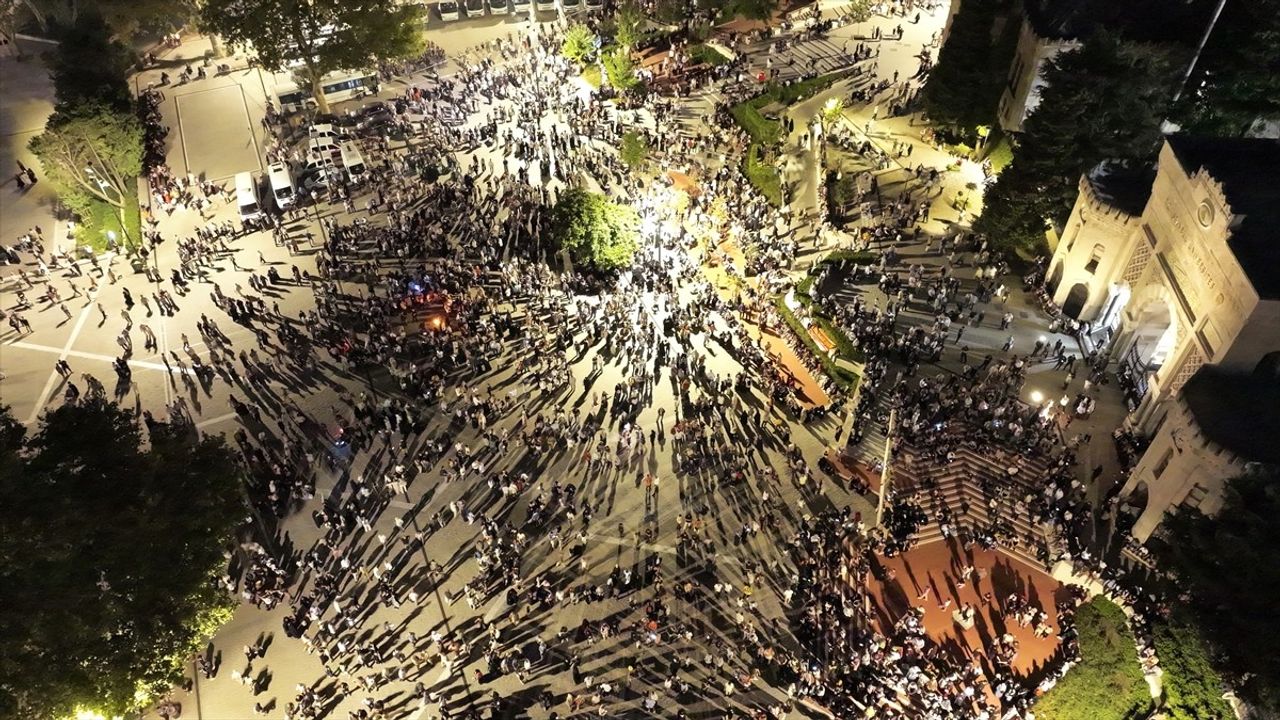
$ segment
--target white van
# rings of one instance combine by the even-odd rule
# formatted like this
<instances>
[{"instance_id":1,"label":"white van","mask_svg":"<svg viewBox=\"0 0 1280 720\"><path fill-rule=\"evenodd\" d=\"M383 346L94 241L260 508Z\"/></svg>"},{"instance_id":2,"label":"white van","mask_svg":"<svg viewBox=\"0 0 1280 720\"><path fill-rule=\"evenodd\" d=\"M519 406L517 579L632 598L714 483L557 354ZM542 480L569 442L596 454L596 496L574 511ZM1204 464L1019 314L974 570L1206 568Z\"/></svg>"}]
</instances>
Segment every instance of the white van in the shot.
<instances>
[{"instance_id":1,"label":"white van","mask_svg":"<svg viewBox=\"0 0 1280 720\"><path fill-rule=\"evenodd\" d=\"M341 157L343 166L347 173L349 180L354 184L358 184L364 181L367 177L368 171L364 160L358 148L354 143L344 143L341 147Z\"/></svg>"},{"instance_id":2,"label":"white van","mask_svg":"<svg viewBox=\"0 0 1280 720\"><path fill-rule=\"evenodd\" d=\"M293 206L296 200L296 191L293 179L287 166L283 163L273 163L268 168L268 179L276 207L281 210L285 210Z\"/></svg>"},{"instance_id":3,"label":"white van","mask_svg":"<svg viewBox=\"0 0 1280 720\"><path fill-rule=\"evenodd\" d=\"M256 183L251 172L242 172L235 175L235 183L237 204L242 222L247 223L260 219L263 215L263 211L260 201Z\"/></svg>"},{"instance_id":4,"label":"white van","mask_svg":"<svg viewBox=\"0 0 1280 720\"><path fill-rule=\"evenodd\" d=\"M557 0L535 0L535 7L537 11L544 12L554 12L558 10Z\"/></svg>"},{"instance_id":5,"label":"white van","mask_svg":"<svg viewBox=\"0 0 1280 720\"><path fill-rule=\"evenodd\" d=\"M437 11L442 21L453 21L458 20L461 16L461 12L460 3L446 0L441 2L437 3Z\"/></svg>"}]
</instances>

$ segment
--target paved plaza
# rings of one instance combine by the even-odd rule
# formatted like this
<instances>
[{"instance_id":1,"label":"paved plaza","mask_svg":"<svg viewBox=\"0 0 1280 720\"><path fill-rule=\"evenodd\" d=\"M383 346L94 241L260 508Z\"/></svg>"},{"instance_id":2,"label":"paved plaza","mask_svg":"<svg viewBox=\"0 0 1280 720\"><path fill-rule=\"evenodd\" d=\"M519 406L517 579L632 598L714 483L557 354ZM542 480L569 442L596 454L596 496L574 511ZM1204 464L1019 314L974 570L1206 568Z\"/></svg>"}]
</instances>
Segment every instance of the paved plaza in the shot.
<instances>
[{"instance_id":1,"label":"paved plaza","mask_svg":"<svg viewBox=\"0 0 1280 720\"><path fill-rule=\"evenodd\" d=\"M542 61L504 60L491 44L529 36L528 22L493 18L445 27L433 16L427 33L449 56L433 73L400 77L383 86L382 98L451 79L478 108L465 127L367 149L386 185L316 202L286 216L278 229L242 232L234 203L217 193L203 210L146 203L162 239L153 259L163 282L132 271L125 257L106 255L75 273L60 267L25 292L32 332L0 334L0 399L30 425L92 375L124 406L189 420L201 433L228 435L251 458L292 451L285 477L315 482L282 519L258 518L264 537L245 538L232 559L237 572L290 566L288 587L252 587L244 576L227 578L241 605L172 695L184 718L699 717L849 717L804 628L811 622L837 638L926 635L955 654L956 676L988 677L963 716L998 698L989 681L1004 671L1035 682L1057 652L1059 584L1027 560L950 540L899 553L876 523L879 499L844 474L820 470L823 455L843 452L869 476L883 451L888 400L897 386L959 378L988 355L992 364L1028 362L1014 399L1031 407L1084 392L1088 371L1068 375L1047 352L1056 343L1083 357L1074 337L1058 333L1011 270L997 278L1004 294L979 303L985 322L945 333L939 353L911 375L893 358L862 446L841 443L853 400L825 390L798 342L743 299L767 290L707 243L675 239L704 230L695 216L655 209L677 232L654 231L624 286L593 294L540 267L559 260L524 244L526 195L563 192L567 166L605 191L658 194L673 171L745 208L731 133L710 124L717 104L748 91L727 77L631 115L580 112L552 89L542 99L551 109L527 124L516 95L480 99L472 63L484 56L536 88ZM817 153L805 127L829 98L915 75L922 51L933 54L947 11L940 5L836 28L820 38L780 32L787 49L756 38L741 40L745 76L775 65L786 80L815 65L834 70L850 65L847 49L865 41L880 53L856 75L790 108L796 127L784 143L792 204L780 211L776 277L792 283L832 249L852 249L851 234L821 233ZM906 193L928 211L917 236L877 237L865 249L898 257L875 275L831 284L838 302L880 312L898 304L882 276L954 277L965 293L980 286L978 252L962 249L955 264L934 240L964 234L978 207L957 210L956 198L982 179L981 167L925 143L919 115L886 116L892 89L869 102L847 104L840 127L881 152L911 145L912 155L876 171L885 207ZM232 57L232 74L160 88L158 76L203 56L208 40L190 38L135 81L162 90L168 168L225 187L236 172L262 171L278 143L265 122L264 76ZM1109 433L1125 415L1117 388L1094 384L1095 412L1055 432L1055 448L1079 436L1073 474L1094 504L1110 488L1117 462ZM616 153L606 141L568 147L567 133L610 132L629 125L668 133L644 181L612 179ZM867 586L867 618L840 620L835 597L859 595L860 570L835 580L824 563L844 543L885 550ZM52 90L37 80L21 103L4 104L4 168L42 123ZM1044 610L1048 636L1011 625L1017 653L1005 669L992 667L1011 593ZM453 179L427 190L391 170L429 144L459 167ZM47 212L47 186L18 197L4 184L3 241L8 244ZM884 677L869 658L864 702L882 696L885 717L920 717ZM918 296L902 303L886 339L932 328L937 312ZM500 134L536 124L522 160L504 142L451 145L490 121ZM403 312L393 294L419 267L441 294ZM412 343L382 324L387 317L428 337L419 360L397 354ZM807 401L791 409L777 389L775 363L795 377ZM952 623L952 607L983 607L976 630ZM0 307L17 310L16 283L0 285ZM183 245L200 231L224 225L238 232ZM942 170L932 189L918 185L916 167ZM124 356L133 376L117 384L112 364ZM357 436L353 447L332 442L338 427ZM414 374L456 358L429 382ZM457 180L473 165L481 168L466 192ZM967 563L982 580L957 587ZM492 242L481 236L490 225L510 234ZM62 302L43 300L47 286L58 286ZM254 302L247 319L227 311ZM422 244L398 231L421 229ZM207 315L218 333L197 327ZM284 279L260 284L270 269Z\"/></svg>"}]
</instances>

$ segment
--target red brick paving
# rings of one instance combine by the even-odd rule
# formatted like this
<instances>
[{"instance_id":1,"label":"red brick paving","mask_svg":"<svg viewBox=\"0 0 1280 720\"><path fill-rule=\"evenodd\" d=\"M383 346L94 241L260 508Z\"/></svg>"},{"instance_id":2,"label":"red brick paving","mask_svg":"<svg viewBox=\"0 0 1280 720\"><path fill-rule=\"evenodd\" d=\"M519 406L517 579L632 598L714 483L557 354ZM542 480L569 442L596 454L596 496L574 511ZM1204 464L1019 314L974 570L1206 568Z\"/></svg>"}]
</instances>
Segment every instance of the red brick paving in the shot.
<instances>
[{"instance_id":1,"label":"red brick paving","mask_svg":"<svg viewBox=\"0 0 1280 720\"><path fill-rule=\"evenodd\" d=\"M925 608L924 625L931 638L941 644L952 646L957 642L974 654L987 655L982 648L1007 631L1017 639L1020 647L1012 665L1015 672L1024 676L1034 674L1054 655L1058 646L1058 619L1054 598L1065 592L1064 586L1045 573L1003 552L975 548L965 552L958 542L939 541L923 545L895 558L880 558L881 564L897 576L883 582L871 578L870 588L873 598L873 616L880 625L893 622L912 606ZM1017 588L1032 604L1045 610L1054 633L1046 638L1035 638L1034 626L1020 627L1011 615L1006 624L999 610L1001 604ZM953 621L952 611L968 602L976 609L977 617L972 628L967 631ZM979 579L969 581L964 588L957 588L960 569L970 563L978 569ZM926 587L932 588L923 602L917 598ZM949 598L953 601L945 611L938 606Z\"/></svg>"}]
</instances>

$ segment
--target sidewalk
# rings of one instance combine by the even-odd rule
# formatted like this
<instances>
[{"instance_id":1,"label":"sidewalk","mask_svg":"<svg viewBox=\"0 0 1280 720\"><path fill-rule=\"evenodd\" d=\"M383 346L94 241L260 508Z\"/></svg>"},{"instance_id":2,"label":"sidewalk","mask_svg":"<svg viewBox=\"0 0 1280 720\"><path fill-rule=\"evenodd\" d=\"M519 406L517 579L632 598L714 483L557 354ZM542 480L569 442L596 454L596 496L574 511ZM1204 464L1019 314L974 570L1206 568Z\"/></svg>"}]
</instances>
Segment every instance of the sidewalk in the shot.
<instances>
[{"instance_id":1,"label":"sidewalk","mask_svg":"<svg viewBox=\"0 0 1280 720\"><path fill-rule=\"evenodd\" d=\"M42 228L47 250L71 250L74 245L63 236L63 224L54 215L57 199L52 183L47 181L42 165L28 149L28 143L43 131L47 119L54 109L54 92L51 79L38 55L49 48L47 44L19 39L25 56L21 61L11 54L0 55L0 77L4 77L4 102L0 104L0 244L12 246L19 236L36 226ZM21 189L17 186L18 163L35 170L38 182ZM16 274L20 266L14 265L0 265L0 277Z\"/></svg>"}]
</instances>

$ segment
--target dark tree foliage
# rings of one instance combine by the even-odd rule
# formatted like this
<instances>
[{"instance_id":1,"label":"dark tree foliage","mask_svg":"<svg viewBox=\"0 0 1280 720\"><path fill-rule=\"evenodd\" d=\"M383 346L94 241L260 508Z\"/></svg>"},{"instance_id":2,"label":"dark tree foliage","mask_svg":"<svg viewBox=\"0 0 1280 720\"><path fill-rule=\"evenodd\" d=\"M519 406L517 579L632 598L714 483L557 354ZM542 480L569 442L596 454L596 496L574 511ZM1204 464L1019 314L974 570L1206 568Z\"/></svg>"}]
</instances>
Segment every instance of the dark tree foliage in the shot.
<instances>
[{"instance_id":1,"label":"dark tree foliage","mask_svg":"<svg viewBox=\"0 0 1280 720\"><path fill-rule=\"evenodd\" d=\"M135 711L180 679L184 664L230 614L232 599L217 582L225 566L224 552L245 515L241 473L234 454L219 437L198 439L188 430L161 425L151 432L148 447L132 414L104 401L90 401L47 412L33 436L26 437L5 406L0 412L0 639L0 716L43 720L67 716L79 706L109 716Z\"/></svg>"},{"instance_id":2,"label":"dark tree foliage","mask_svg":"<svg viewBox=\"0 0 1280 720\"><path fill-rule=\"evenodd\" d=\"M1174 118L1186 131L1217 136L1241 136L1259 119L1280 120L1280 0L1232 0L1225 4L1215 27L1174 111Z\"/></svg>"},{"instance_id":3,"label":"dark tree foliage","mask_svg":"<svg viewBox=\"0 0 1280 720\"><path fill-rule=\"evenodd\" d=\"M112 39L110 29L99 14L87 13L80 16L75 24L63 32L56 50L50 53L48 60L54 84L57 103L61 108L73 110L85 105L102 104L120 112L129 112L133 104L127 81L133 61L130 51L121 43Z\"/></svg>"},{"instance_id":4,"label":"dark tree foliage","mask_svg":"<svg viewBox=\"0 0 1280 720\"><path fill-rule=\"evenodd\" d=\"M1076 198L1079 177L1104 159L1123 163L1148 161L1159 147L1162 122L1176 76L1178 54L1167 47L1126 42L1106 32L1098 32L1076 50L1058 55L1048 68L1041 102L1027 119L1012 161L985 196L983 213L974 226L998 247L1033 249L1042 244L1047 222L1064 223Z\"/></svg>"},{"instance_id":5,"label":"dark tree foliage","mask_svg":"<svg viewBox=\"0 0 1280 720\"><path fill-rule=\"evenodd\" d=\"M1160 662L1163 689L1162 710L1170 720L1222 720L1233 717L1232 709L1223 697L1225 689L1223 681L1211 662L1211 651L1192 620L1179 613L1167 621L1159 622L1153 630L1154 644Z\"/></svg>"},{"instance_id":6,"label":"dark tree foliage","mask_svg":"<svg viewBox=\"0 0 1280 720\"><path fill-rule=\"evenodd\" d=\"M1175 576L1178 583L1187 590L1189 609L1204 633L1224 655L1222 669L1228 673L1241 696L1260 707L1268 718L1280 715L1280 653L1276 653L1276 638L1280 638L1280 617L1276 600L1280 595L1280 483L1280 469L1270 467L1257 469L1227 483L1223 507L1212 519L1196 510L1181 510L1164 520L1167 540L1160 549L1162 566Z\"/></svg>"},{"instance_id":7,"label":"dark tree foliage","mask_svg":"<svg viewBox=\"0 0 1280 720\"><path fill-rule=\"evenodd\" d=\"M1008 0L965 0L953 21L945 43L939 52L938 61L930 72L922 92L922 99L928 116L935 122L962 127L970 131L980 125L994 124L997 107L1017 42L1019 21Z\"/></svg>"}]
</instances>

